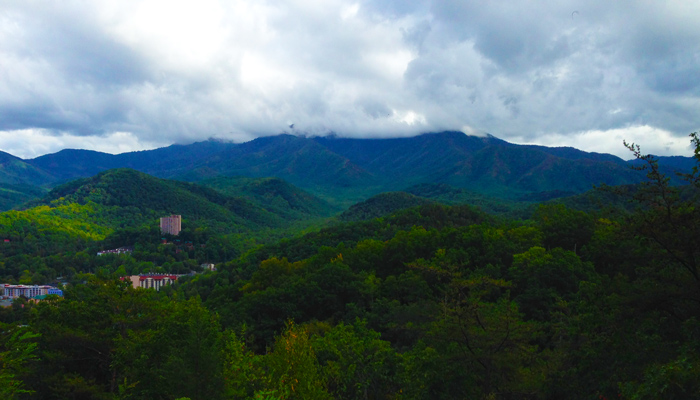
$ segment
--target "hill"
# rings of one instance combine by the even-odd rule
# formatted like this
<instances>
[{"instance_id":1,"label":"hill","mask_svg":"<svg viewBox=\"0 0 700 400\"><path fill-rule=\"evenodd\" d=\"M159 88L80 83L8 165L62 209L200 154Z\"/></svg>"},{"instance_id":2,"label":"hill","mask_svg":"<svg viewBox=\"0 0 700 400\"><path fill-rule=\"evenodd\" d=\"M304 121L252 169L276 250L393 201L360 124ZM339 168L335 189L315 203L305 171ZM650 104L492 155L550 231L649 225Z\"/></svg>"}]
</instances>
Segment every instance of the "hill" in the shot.
<instances>
[{"instance_id":1,"label":"hill","mask_svg":"<svg viewBox=\"0 0 700 400\"><path fill-rule=\"evenodd\" d=\"M45 171L50 171L56 181L65 181L74 179L77 177L87 177L95 175L106 170L120 167L123 164L119 161L119 157L114 155L91 150L69 149L65 149L55 153L41 156L29 161L32 165Z\"/></svg>"},{"instance_id":2,"label":"hill","mask_svg":"<svg viewBox=\"0 0 700 400\"><path fill-rule=\"evenodd\" d=\"M114 269L110 262L125 263L126 272L188 272L199 267L201 263L219 262L241 254L262 244L312 230L326 222L324 217L337 211L326 203L278 179L218 179L215 183L233 193L238 186L238 196L227 194L198 184L162 179L131 169L122 168L103 171L92 177L75 180L56 187L41 198L26 203L21 210L14 210L0 213L0 275L10 282L42 283L61 275L75 278L77 272L94 272L97 267ZM170 246L162 244L158 218L172 214L182 215L182 230L177 237L168 237ZM136 264L132 258L115 260L95 256L96 251L134 245L140 261Z\"/></svg>"},{"instance_id":3,"label":"hill","mask_svg":"<svg viewBox=\"0 0 700 400\"><path fill-rule=\"evenodd\" d=\"M114 211L107 219L109 225L118 226L137 225L158 217L171 214L183 214L186 219L206 221L207 225L215 226L224 232L278 225L282 222L281 218L257 205L238 197L226 196L212 189L190 183L160 179L131 169L115 169L99 173L93 177L76 180L53 189L49 194L37 203L48 205L74 203L82 205L93 203Z\"/></svg>"},{"instance_id":4,"label":"hill","mask_svg":"<svg viewBox=\"0 0 700 400\"><path fill-rule=\"evenodd\" d=\"M329 216L340 210L325 201L278 178L252 178L241 176L231 177L222 176L197 182L202 185L216 190L226 195L241 197L260 205L271 212L289 219L304 219Z\"/></svg>"},{"instance_id":5,"label":"hill","mask_svg":"<svg viewBox=\"0 0 700 400\"><path fill-rule=\"evenodd\" d=\"M437 202L448 205L455 205L468 204L490 214L497 214L506 215L516 218L526 217L528 214L527 210L531 200L522 198L516 199L506 199L484 195L467 189L454 187L446 184L425 183L412 186L406 189L405 192L424 198L430 199Z\"/></svg>"},{"instance_id":6,"label":"hill","mask_svg":"<svg viewBox=\"0 0 700 400\"><path fill-rule=\"evenodd\" d=\"M384 216L400 210L432 203L433 201L404 192L386 192L372 197L362 202L355 204L341 214L338 218L342 221L358 221L367 220Z\"/></svg>"}]
</instances>

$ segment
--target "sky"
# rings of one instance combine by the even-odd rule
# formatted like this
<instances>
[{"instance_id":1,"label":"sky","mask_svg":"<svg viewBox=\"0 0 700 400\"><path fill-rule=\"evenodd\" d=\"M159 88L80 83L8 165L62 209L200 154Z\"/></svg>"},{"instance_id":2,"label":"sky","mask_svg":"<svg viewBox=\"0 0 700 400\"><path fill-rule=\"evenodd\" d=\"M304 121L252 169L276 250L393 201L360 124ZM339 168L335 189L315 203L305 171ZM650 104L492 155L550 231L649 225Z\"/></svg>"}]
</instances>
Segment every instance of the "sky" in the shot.
<instances>
[{"instance_id":1,"label":"sky","mask_svg":"<svg viewBox=\"0 0 700 400\"><path fill-rule=\"evenodd\" d=\"M475 135L490 134L510 142L572 147L631 158L622 140L639 144L643 152L661 155L692 155L688 133L700 130L700 1L523 0L499 1L446 0L250 0L89 0L0 0L0 150L26 159L68 148L86 148L115 154L215 138L240 142L282 133L312 136L332 133L344 137L405 137L427 132L456 130Z\"/></svg>"}]
</instances>

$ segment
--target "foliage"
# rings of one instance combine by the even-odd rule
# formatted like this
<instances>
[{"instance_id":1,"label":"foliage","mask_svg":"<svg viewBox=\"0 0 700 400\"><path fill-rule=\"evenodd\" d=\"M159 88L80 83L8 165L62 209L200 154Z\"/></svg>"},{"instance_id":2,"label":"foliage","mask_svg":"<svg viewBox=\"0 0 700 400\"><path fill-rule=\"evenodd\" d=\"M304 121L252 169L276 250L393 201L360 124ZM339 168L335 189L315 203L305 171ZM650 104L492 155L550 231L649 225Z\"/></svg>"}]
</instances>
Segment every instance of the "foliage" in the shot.
<instances>
[{"instance_id":1,"label":"foliage","mask_svg":"<svg viewBox=\"0 0 700 400\"><path fill-rule=\"evenodd\" d=\"M37 347L35 340L39 335L31 331L31 329L24 326L5 324L0 323L0 396L4 399L17 399L21 394L32 393L32 391L27 389L24 382L22 380L27 374L30 363L37 361L36 351Z\"/></svg>"},{"instance_id":2,"label":"foliage","mask_svg":"<svg viewBox=\"0 0 700 400\"><path fill-rule=\"evenodd\" d=\"M308 333L306 329L289 322L284 332L276 338L275 344L272 352L264 358L264 363L268 370L267 384L268 388L276 390L281 399L327 399L331 398L325 388L326 385Z\"/></svg>"},{"instance_id":3,"label":"foliage","mask_svg":"<svg viewBox=\"0 0 700 400\"><path fill-rule=\"evenodd\" d=\"M390 192L386 193L382 193L364 201L354 205L339 215L340 221L358 221L371 219L381 217L403 209L409 208L431 203L431 201L405 192Z\"/></svg>"},{"instance_id":4,"label":"foliage","mask_svg":"<svg viewBox=\"0 0 700 400\"><path fill-rule=\"evenodd\" d=\"M200 181L199 184L212 188L226 195L231 196L243 197L253 203L260 205L270 212L282 216L286 219L306 219L310 217L329 216L337 210L327 202L296 187L279 178L249 178L241 176L235 177L228 177L220 176L209 180Z\"/></svg>"},{"instance_id":5,"label":"foliage","mask_svg":"<svg viewBox=\"0 0 700 400\"><path fill-rule=\"evenodd\" d=\"M34 398L151 399L297 398L410 399L484 398L489 399L698 398L700 294L698 272L698 172L686 175L688 187L673 187L655 160L631 146L649 173L647 182L632 190L620 190L633 204L622 211L577 211L561 203L539 205L530 220L514 220L489 216L472 207L423 204L364 221L339 223L317 230L298 230L296 224L274 232L251 220L227 230L216 217L236 219L248 206L222 194L188 184L159 181L128 171L113 171L59 188L49 202L24 211L0 213L2 231L10 240L0 252L2 277L25 283L44 283L62 273L71 283L64 286L65 296L38 302L21 298L0 311L3 394L17 398L34 391ZM217 271L191 275L158 292L129 287L114 276L142 272L187 272L207 261L217 262ZM162 239L154 214L179 209L170 207L196 207L195 216L179 236ZM272 192L279 211L284 198L296 217L313 212L300 209L278 181L242 180L252 199ZM148 208L138 208L139 194L112 188L123 177L176 198L163 202L148 196L141 198ZM97 249L134 245L130 255L95 256ZM497 156L525 157L526 153L497 152ZM564 148L556 156L578 157ZM291 231L296 236L275 241Z\"/></svg>"},{"instance_id":6,"label":"foliage","mask_svg":"<svg viewBox=\"0 0 700 400\"><path fill-rule=\"evenodd\" d=\"M263 363L263 356L257 355L248 348L243 339L245 335L245 327L238 334L232 331L227 331L224 337L223 355L224 361L225 397L231 399L247 399L254 396L266 399L270 396L276 393L276 390L263 390L266 383L265 376L265 371Z\"/></svg>"},{"instance_id":7,"label":"foliage","mask_svg":"<svg viewBox=\"0 0 700 400\"><path fill-rule=\"evenodd\" d=\"M9 210L29 201L43 196L47 191L39 187L23 184L15 185L0 183L0 212Z\"/></svg>"},{"instance_id":8,"label":"foliage","mask_svg":"<svg viewBox=\"0 0 700 400\"><path fill-rule=\"evenodd\" d=\"M336 398L349 399L375 399L384 398L389 394L398 391L398 376L397 371L400 364L396 353L389 342L381 340L379 333L368 329L365 321L356 320L351 326L341 323L327 331L320 337L314 339L313 343L319 362L322 366L330 393Z\"/></svg>"}]
</instances>

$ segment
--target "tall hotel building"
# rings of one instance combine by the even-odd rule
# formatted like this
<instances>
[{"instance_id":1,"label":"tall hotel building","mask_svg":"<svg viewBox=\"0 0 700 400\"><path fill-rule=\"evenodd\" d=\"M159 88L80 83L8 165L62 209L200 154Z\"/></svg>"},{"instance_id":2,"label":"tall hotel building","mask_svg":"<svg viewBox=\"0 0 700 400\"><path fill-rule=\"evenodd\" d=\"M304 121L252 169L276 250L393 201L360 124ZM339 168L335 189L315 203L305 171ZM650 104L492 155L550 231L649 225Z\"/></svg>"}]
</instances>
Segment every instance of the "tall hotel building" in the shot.
<instances>
[{"instance_id":1,"label":"tall hotel building","mask_svg":"<svg viewBox=\"0 0 700 400\"><path fill-rule=\"evenodd\" d=\"M170 215L172 216L164 217L160 218L160 227L162 233L167 233L173 235L178 235L181 230L181 215Z\"/></svg>"}]
</instances>

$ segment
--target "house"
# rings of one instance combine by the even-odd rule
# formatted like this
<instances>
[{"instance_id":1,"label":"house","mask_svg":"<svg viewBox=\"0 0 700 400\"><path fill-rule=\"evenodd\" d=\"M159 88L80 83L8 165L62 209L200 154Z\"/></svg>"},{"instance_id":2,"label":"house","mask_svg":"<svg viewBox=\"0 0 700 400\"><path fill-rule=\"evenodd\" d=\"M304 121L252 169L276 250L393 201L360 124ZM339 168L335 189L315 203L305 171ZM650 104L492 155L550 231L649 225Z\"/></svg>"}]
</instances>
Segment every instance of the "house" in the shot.
<instances>
[{"instance_id":1,"label":"house","mask_svg":"<svg viewBox=\"0 0 700 400\"><path fill-rule=\"evenodd\" d=\"M99 256L107 254L125 254L133 252L133 246L126 246L115 249L99 251L97 254Z\"/></svg>"},{"instance_id":2,"label":"house","mask_svg":"<svg viewBox=\"0 0 700 400\"><path fill-rule=\"evenodd\" d=\"M205 264L201 264L200 267L202 270L215 271L217 270L215 266L215 264L209 263L203 263Z\"/></svg>"}]
</instances>

